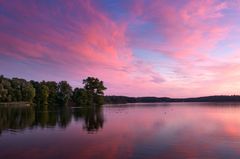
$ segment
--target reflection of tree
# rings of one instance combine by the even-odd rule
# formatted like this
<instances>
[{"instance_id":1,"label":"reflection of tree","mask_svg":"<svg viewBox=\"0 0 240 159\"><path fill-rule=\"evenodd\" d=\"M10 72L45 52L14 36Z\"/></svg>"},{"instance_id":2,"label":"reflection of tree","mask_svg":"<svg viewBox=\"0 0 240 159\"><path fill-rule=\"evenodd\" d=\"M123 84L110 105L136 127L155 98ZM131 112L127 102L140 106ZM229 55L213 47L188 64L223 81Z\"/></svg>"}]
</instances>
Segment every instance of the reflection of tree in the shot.
<instances>
[{"instance_id":1,"label":"reflection of tree","mask_svg":"<svg viewBox=\"0 0 240 159\"><path fill-rule=\"evenodd\" d=\"M27 127L31 127L34 122L35 117L34 110L32 107L0 107L0 134L3 130L8 129L23 129Z\"/></svg>"},{"instance_id":2,"label":"reflection of tree","mask_svg":"<svg viewBox=\"0 0 240 159\"><path fill-rule=\"evenodd\" d=\"M104 119L102 108L96 107L92 107L94 108L88 108L85 110L84 117L85 123L83 127L86 130L90 132L93 131L97 131L98 129L103 127Z\"/></svg>"},{"instance_id":3,"label":"reflection of tree","mask_svg":"<svg viewBox=\"0 0 240 159\"><path fill-rule=\"evenodd\" d=\"M60 127L65 128L66 128L69 123L71 122L71 118L72 116L71 112L69 108L64 108L63 106L63 108L59 110L59 119L58 124L59 122Z\"/></svg>"},{"instance_id":4,"label":"reflection of tree","mask_svg":"<svg viewBox=\"0 0 240 159\"><path fill-rule=\"evenodd\" d=\"M83 129L87 131L96 131L103 127L104 119L103 112L101 107L91 107L79 108L73 109L65 107L58 109L55 108L47 109L44 107L0 107L0 135L3 130L11 129L14 130L20 130L26 128L35 128L39 127L43 128L48 127L54 127L58 126L62 128L66 128L69 124L73 116L76 121L79 120L84 120L84 124Z\"/></svg>"},{"instance_id":5,"label":"reflection of tree","mask_svg":"<svg viewBox=\"0 0 240 159\"><path fill-rule=\"evenodd\" d=\"M55 127L57 125L63 128L67 127L71 120L71 110L68 108L52 108L48 110L43 107L42 108L44 109L41 109L41 107L36 107L39 109L36 109L35 114L36 114L35 123L34 125L40 126L44 128L45 127Z\"/></svg>"},{"instance_id":6,"label":"reflection of tree","mask_svg":"<svg viewBox=\"0 0 240 159\"><path fill-rule=\"evenodd\" d=\"M103 127L104 119L104 117L102 107L90 107L86 106L86 107L77 108L73 110L74 119L77 121L83 119L84 119L84 122L83 129L89 131L87 132L97 131L101 128Z\"/></svg>"},{"instance_id":7,"label":"reflection of tree","mask_svg":"<svg viewBox=\"0 0 240 159\"><path fill-rule=\"evenodd\" d=\"M58 121L58 115L55 110L48 110L48 118L47 125L51 127L55 127L57 125Z\"/></svg>"}]
</instances>

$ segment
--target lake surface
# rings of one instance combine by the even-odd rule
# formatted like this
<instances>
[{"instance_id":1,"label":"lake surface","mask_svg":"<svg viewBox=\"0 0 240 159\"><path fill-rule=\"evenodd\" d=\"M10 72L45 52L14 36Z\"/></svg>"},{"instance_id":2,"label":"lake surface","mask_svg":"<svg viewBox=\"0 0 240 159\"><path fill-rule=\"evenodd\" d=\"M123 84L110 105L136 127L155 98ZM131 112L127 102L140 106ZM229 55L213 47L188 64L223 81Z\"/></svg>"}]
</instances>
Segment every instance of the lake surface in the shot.
<instances>
[{"instance_id":1,"label":"lake surface","mask_svg":"<svg viewBox=\"0 0 240 159\"><path fill-rule=\"evenodd\" d=\"M95 159L104 158L110 159L115 158L179 158L207 158L211 159L216 158L223 158L232 159L240 158L240 104L222 103L215 104L213 103L158 103L154 104L142 104L112 105L107 105L100 109L94 109L78 108L59 110L50 110L46 111L36 110L30 107L26 108L0 108L0 159L7 159L16 158L25 159L67 159L83 159L91 158Z\"/></svg>"}]
</instances>

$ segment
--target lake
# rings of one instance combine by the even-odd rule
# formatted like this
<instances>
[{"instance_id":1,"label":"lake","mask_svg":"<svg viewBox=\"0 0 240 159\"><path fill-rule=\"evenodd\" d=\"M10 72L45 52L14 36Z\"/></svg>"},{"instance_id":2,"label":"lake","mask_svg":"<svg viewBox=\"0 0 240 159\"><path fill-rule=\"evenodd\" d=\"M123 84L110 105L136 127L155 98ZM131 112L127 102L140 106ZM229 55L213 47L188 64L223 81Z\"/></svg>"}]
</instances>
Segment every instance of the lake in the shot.
<instances>
[{"instance_id":1,"label":"lake","mask_svg":"<svg viewBox=\"0 0 240 159\"><path fill-rule=\"evenodd\" d=\"M22 108L12 108L0 107L0 159L6 159L16 158L25 159L67 159L86 159L91 158L96 159L105 158L109 159L116 158L131 158L135 159L148 158L205 158L228 158L240 158L240 103L157 103L153 104L135 104L113 105L106 105L102 108L94 109L78 108L55 110L36 110L30 107Z\"/></svg>"}]
</instances>

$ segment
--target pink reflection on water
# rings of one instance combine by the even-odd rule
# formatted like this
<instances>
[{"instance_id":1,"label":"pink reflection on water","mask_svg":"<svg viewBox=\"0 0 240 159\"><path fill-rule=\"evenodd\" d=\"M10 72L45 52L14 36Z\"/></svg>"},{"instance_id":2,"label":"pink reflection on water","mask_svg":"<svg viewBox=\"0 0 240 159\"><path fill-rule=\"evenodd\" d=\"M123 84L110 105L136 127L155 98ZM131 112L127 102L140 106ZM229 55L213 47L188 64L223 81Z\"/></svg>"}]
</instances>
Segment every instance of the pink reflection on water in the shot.
<instances>
[{"instance_id":1,"label":"pink reflection on water","mask_svg":"<svg viewBox=\"0 0 240 159\"><path fill-rule=\"evenodd\" d=\"M225 104L222 105L190 103L173 103L171 104L140 104L130 105L123 107L105 107L104 111L105 121L102 129L92 134L88 133L82 129L83 121L72 121L66 130L48 129L39 129L27 130L23 133L15 135L5 134L0 137L0 149L1 147L0 157L11 158L69 158L73 159L82 158L171 158L238 158L240 154L240 106Z\"/></svg>"}]
</instances>

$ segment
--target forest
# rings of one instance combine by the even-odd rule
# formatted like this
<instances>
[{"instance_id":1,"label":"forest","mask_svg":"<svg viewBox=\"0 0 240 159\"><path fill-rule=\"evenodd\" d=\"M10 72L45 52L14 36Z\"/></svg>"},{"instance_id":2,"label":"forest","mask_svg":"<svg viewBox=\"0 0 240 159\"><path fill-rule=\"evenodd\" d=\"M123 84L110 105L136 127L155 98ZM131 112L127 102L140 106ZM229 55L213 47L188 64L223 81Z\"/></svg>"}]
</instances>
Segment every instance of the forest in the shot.
<instances>
[{"instance_id":1,"label":"forest","mask_svg":"<svg viewBox=\"0 0 240 159\"><path fill-rule=\"evenodd\" d=\"M83 80L84 88L77 88L73 89L67 81L62 81L58 82L52 81L41 81L41 82L30 80L32 81L28 81L24 79L18 78L7 78L2 75L0 77L0 103L24 102L27 102L35 105L39 107L43 107L46 108L51 107L78 106L91 106L95 105L98 106L104 104L104 92L107 88L104 85L102 80L101 82L98 78L92 77L88 77Z\"/></svg>"},{"instance_id":2,"label":"forest","mask_svg":"<svg viewBox=\"0 0 240 159\"><path fill-rule=\"evenodd\" d=\"M112 104L116 104L135 103L151 103L170 102L240 102L240 96L238 95L217 95L213 96L198 97L192 98L178 98L160 97L136 97L118 96L106 96L104 97L105 103Z\"/></svg>"},{"instance_id":3,"label":"forest","mask_svg":"<svg viewBox=\"0 0 240 159\"><path fill-rule=\"evenodd\" d=\"M67 81L62 81L58 82L52 81L28 81L24 79L18 78L7 78L2 75L0 77L0 103L14 103L27 102L36 106L46 108L53 107L76 106L99 106L104 104L112 104L135 103L145 103L168 102L240 102L240 96L236 95L227 96L225 95L219 95L202 97L190 98L180 98L158 97L138 97L116 96L104 96L104 92L107 88L105 87L103 82L97 78L93 77L87 77L83 82L84 88L77 88L79 87L73 89Z\"/></svg>"}]
</instances>

